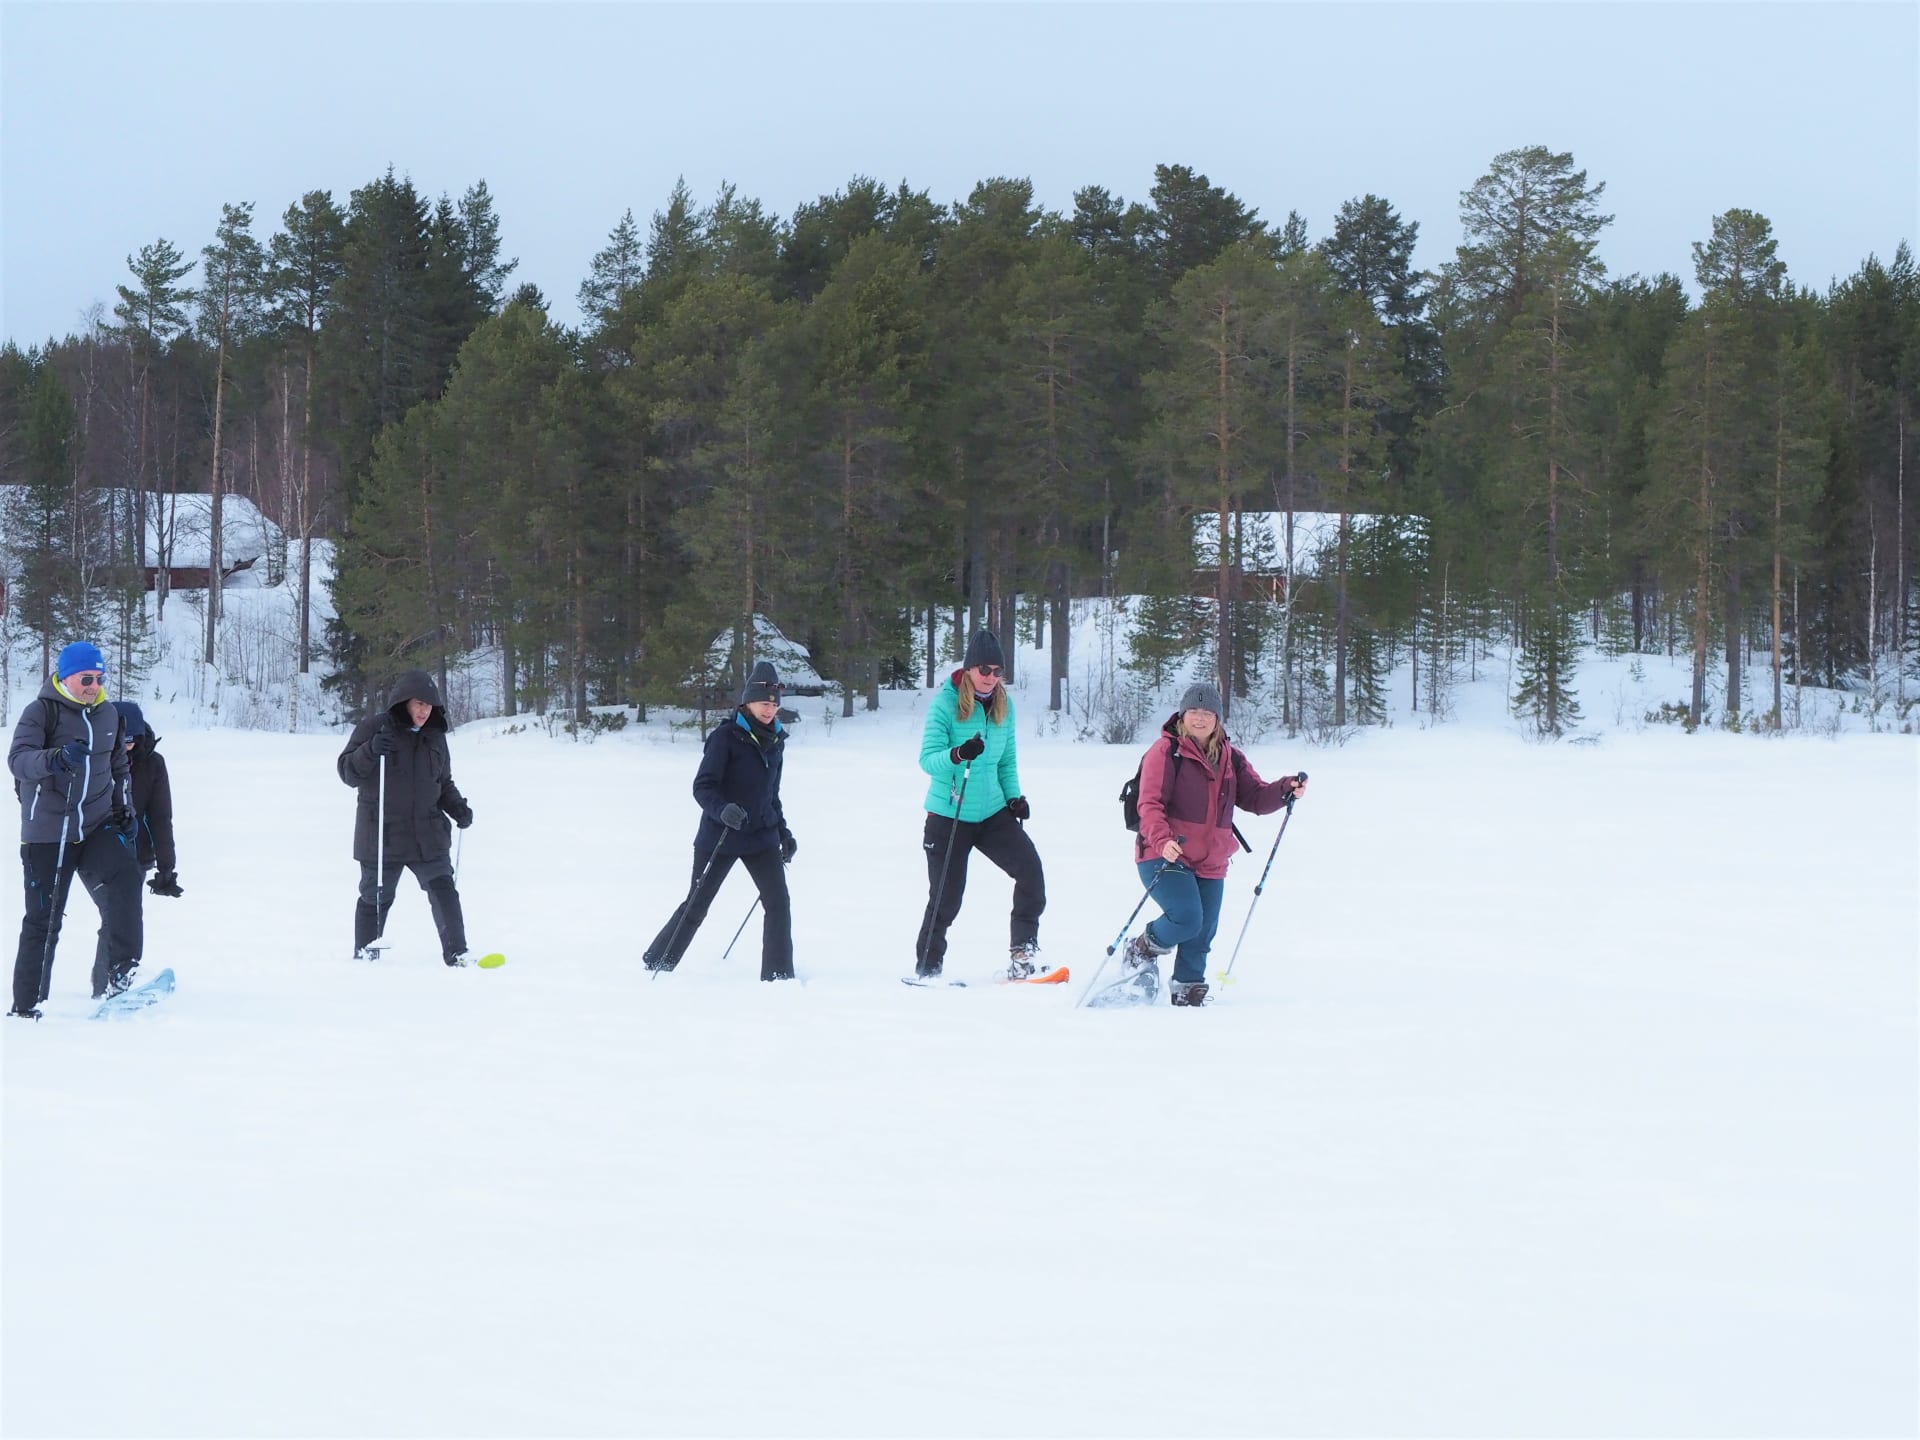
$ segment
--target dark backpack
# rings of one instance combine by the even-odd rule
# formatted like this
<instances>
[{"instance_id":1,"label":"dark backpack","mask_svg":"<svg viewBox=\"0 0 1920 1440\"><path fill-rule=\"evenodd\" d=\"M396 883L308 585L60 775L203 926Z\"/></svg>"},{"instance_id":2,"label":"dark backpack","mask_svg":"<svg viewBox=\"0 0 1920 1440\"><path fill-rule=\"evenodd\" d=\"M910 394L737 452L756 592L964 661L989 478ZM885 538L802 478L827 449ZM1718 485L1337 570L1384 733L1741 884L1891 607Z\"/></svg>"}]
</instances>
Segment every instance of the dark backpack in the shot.
<instances>
[{"instance_id":1,"label":"dark backpack","mask_svg":"<svg viewBox=\"0 0 1920 1440\"><path fill-rule=\"evenodd\" d=\"M1138 800L1144 761L1144 755L1134 774L1123 786L1119 796L1122 808L1124 826L1129 831L1138 833L1140 825ZM1175 737L1166 737L1171 759L1169 786L1177 779L1178 768L1183 758Z\"/></svg>"}]
</instances>

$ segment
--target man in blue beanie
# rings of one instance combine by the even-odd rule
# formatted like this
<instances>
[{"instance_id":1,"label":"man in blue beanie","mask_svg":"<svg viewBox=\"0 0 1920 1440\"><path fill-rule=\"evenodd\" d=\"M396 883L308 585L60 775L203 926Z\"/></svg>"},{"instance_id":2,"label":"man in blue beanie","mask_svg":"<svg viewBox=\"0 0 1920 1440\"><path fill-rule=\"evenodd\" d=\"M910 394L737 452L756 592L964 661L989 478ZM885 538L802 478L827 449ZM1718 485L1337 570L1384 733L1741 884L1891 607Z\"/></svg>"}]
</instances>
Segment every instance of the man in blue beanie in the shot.
<instances>
[{"instance_id":1,"label":"man in blue beanie","mask_svg":"<svg viewBox=\"0 0 1920 1440\"><path fill-rule=\"evenodd\" d=\"M100 909L107 964L95 987L96 996L117 993L130 985L142 954L143 936L128 755L120 740L120 716L113 705L104 703L104 657L93 643L77 642L64 648L35 702L24 709L15 728L8 760L21 800L25 909L14 970L11 1015L36 1020L49 993L52 961L68 890L76 872Z\"/></svg>"}]
</instances>

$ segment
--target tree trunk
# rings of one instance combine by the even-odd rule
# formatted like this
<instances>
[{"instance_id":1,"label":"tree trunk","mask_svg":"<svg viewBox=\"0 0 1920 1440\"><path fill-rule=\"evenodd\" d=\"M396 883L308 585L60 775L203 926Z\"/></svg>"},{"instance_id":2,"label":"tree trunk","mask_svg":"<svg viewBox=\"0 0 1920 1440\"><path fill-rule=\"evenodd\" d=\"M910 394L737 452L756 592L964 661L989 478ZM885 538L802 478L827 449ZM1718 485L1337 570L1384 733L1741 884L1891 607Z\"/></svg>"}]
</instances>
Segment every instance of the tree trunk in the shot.
<instances>
[{"instance_id":1,"label":"tree trunk","mask_svg":"<svg viewBox=\"0 0 1920 1440\"><path fill-rule=\"evenodd\" d=\"M216 635L219 620L222 573L222 442L225 344L227 309L223 301L221 329L216 361L216 398L212 439L212 460L209 509L208 574L205 639L203 662L210 666L214 664Z\"/></svg>"}]
</instances>

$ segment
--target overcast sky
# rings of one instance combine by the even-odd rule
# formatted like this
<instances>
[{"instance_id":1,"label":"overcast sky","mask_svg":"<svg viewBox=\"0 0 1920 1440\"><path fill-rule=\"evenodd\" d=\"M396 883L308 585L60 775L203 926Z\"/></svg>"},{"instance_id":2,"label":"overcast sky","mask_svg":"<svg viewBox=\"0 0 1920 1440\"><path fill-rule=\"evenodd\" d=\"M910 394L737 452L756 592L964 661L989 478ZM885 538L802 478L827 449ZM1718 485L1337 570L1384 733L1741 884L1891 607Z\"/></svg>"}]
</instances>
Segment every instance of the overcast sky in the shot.
<instances>
[{"instance_id":1,"label":"overcast sky","mask_svg":"<svg viewBox=\"0 0 1920 1440\"><path fill-rule=\"evenodd\" d=\"M1920 231L1920 3L1736 3L948 4L336 3L116 4L0 0L0 334L26 345L78 329L90 304L112 305L130 253L162 236L197 257L226 202L252 200L263 244L303 191L329 188L338 202L391 165L432 197L488 181L518 281L537 283L559 319L576 320L575 288L626 208L644 225L681 175L704 203L724 179L780 216L863 173L953 202L987 176L1028 176L1042 206L1066 211L1083 185L1145 200L1156 162L1192 165L1276 224L1297 208L1320 239L1343 200L1373 191L1422 227L1418 264L1437 267L1459 242L1458 199L1500 152L1536 143L1571 152L1616 218L1599 245L1612 275L1674 271L1691 283L1691 246L1728 207L1754 208L1771 219L1792 279L1821 288Z\"/></svg>"}]
</instances>

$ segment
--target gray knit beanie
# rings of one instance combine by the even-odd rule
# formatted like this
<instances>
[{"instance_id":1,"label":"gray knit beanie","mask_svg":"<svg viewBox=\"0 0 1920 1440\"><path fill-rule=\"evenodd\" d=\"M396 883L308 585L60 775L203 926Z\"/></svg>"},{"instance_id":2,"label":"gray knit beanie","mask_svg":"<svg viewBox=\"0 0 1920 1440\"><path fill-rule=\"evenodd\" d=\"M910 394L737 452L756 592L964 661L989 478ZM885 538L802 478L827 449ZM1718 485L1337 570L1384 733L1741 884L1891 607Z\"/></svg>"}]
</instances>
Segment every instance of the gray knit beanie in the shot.
<instances>
[{"instance_id":1,"label":"gray knit beanie","mask_svg":"<svg viewBox=\"0 0 1920 1440\"><path fill-rule=\"evenodd\" d=\"M1181 699L1179 708L1183 712L1195 709L1207 710L1217 716L1224 712L1220 693L1216 686L1208 682L1198 681L1188 686Z\"/></svg>"}]
</instances>

